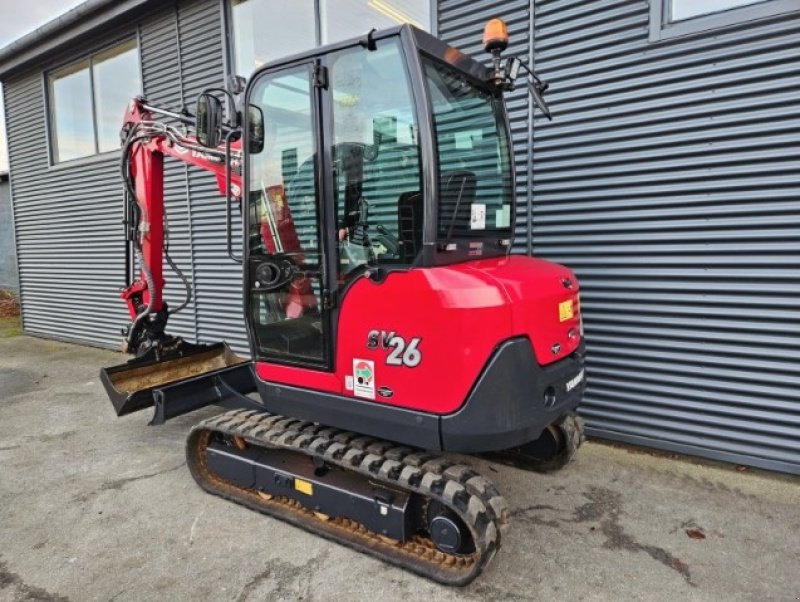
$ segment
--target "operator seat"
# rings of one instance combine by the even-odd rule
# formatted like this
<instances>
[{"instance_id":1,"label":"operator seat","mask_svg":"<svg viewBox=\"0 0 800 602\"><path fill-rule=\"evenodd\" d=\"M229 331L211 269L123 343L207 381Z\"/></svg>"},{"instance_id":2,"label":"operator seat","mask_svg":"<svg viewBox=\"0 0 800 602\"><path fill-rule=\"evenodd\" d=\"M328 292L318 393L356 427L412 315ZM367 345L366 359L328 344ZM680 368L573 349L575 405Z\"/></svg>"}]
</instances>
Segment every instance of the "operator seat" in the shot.
<instances>
[{"instance_id":1,"label":"operator seat","mask_svg":"<svg viewBox=\"0 0 800 602\"><path fill-rule=\"evenodd\" d=\"M398 201L398 233L400 257L400 261L405 264L412 263L422 247L423 218L424 214L423 196L420 191L411 191L400 194Z\"/></svg>"}]
</instances>

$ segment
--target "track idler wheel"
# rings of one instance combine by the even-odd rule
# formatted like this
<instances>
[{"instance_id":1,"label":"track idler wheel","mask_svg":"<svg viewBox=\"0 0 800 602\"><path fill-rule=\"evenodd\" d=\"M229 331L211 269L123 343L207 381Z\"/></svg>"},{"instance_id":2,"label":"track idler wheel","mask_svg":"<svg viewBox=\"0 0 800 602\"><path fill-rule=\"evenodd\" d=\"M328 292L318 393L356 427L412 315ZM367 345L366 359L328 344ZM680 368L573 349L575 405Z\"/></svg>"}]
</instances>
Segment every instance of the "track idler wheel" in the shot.
<instances>
[{"instance_id":1,"label":"track idler wheel","mask_svg":"<svg viewBox=\"0 0 800 602\"><path fill-rule=\"evenodd\" d=\"M433 501L428 505L427 514L427 530L437 549L448 554L468 555L475 551L475 543L466 524L453 512L438 502Z\"/></svg>"},{"instance_id":2,"label":"track idler wheel","mask_svg":"<svg viewBox=\"0 0 800 602\"><path fill-rule=\"evenodd\" d=\"M583 420L574 413L568 413L557 421L546 428L538 439L524 445L499 452L486 454L488 459L519 468L543 473L556 471L562 469L572 460L580 446L585 440Z\"/></svg>"}]
</instances>

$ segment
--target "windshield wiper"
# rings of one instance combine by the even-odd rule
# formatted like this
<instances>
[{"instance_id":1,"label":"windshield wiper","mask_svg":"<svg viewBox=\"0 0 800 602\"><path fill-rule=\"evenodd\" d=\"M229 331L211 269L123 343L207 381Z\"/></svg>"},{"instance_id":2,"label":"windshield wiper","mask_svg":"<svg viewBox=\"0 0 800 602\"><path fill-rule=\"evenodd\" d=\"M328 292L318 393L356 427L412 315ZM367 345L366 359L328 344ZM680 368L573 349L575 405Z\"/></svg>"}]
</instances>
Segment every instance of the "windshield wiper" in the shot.
<instances>
[{"instance_id":1,"label":"windshield wiper","mask_svg":"<svg viewBox=\"0 0 800 602\"><path fill-rule=\"evenodd\" d=\"M444 249L446 250L452 240L452 235L455 221L463 194L464 188L467 181L467 175L462 173L462 180L455 206L452 216L449 223L447 234L444 245Z\"/></svg>"}]
</instances>

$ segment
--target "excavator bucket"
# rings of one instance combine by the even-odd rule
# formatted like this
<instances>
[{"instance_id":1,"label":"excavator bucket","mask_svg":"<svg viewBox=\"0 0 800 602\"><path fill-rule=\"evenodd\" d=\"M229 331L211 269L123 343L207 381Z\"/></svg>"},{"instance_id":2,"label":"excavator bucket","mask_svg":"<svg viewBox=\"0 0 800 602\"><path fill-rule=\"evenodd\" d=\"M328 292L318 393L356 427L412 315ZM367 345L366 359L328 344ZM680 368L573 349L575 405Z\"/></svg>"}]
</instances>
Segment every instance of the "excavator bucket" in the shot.
<instances>
[{"instance_id":1,"label":"excavator bucket","mask_svg":"<svg viewBox=\"0 0 800 602\"><path fill-rule=\"evenodd\" d=\"M246 359L236 355L225 342L208 345L196 345L183 342L174 352L159 358L151 357L135 358L123 364L101 369L100 377L118 417L156 405L157 415L153 423L159 423L168 418L178 414L173 411L171 416L163 416L164 406L168 400L171 405L193 406L178 413L184 413L220 400L220 388L230 388L237 393L245 394L255 388L250 364ZM158 420L159 411L163 419Z\"/></svg>"}]
</instances>

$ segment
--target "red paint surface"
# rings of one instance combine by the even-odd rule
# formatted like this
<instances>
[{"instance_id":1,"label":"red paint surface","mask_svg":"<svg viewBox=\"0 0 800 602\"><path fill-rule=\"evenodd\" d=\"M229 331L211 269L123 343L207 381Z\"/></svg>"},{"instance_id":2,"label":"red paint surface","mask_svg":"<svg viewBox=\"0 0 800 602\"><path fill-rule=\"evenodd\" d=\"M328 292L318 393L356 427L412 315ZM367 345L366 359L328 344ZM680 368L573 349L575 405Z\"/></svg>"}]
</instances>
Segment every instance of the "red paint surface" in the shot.
<instances>
[{"instance_id":1,"label":"red paint surface","mask_svg":"<svg viewBox=\"0 0 800 602\"><path fill-rule=\"evenodd\" d=\"M374 402L443 414L451 413L460 407L495 348L509 337L528 336L532 342L537 359L543 365L565 357L579 346L579 337L567 338L571 328L578 332L577 281L570 269L542 260L521 256L511 256L506 258L488 259L441 267L416 269L391 274L380 284L362 276L346 294L339 317L334 373L258 362L257 373L263 380L352 396L354 392L345 390L345 378L352 373L353 359L374 360L376 387L389 387L394 393L389 399L377 395ZM407 341L420 337L421 363L414 368L386 365L389 348L367 349L367 341L370 330L393 332ZM572 298L576 310L573 318L562 323L559 318L559 303ZM573 289L566 289L562 282L567 277L574 283ZM551 350L556 343L561 347L556 354Z\"/></svg>"}]
</instances>

